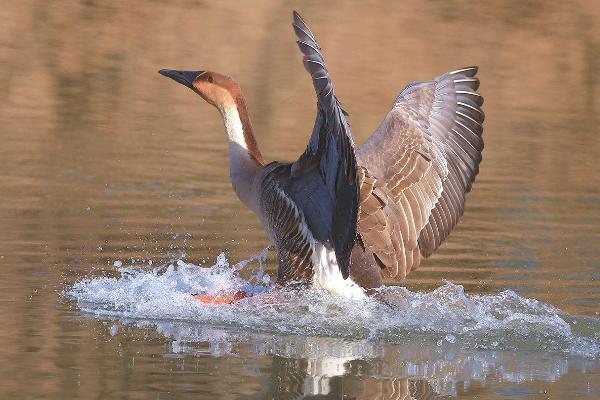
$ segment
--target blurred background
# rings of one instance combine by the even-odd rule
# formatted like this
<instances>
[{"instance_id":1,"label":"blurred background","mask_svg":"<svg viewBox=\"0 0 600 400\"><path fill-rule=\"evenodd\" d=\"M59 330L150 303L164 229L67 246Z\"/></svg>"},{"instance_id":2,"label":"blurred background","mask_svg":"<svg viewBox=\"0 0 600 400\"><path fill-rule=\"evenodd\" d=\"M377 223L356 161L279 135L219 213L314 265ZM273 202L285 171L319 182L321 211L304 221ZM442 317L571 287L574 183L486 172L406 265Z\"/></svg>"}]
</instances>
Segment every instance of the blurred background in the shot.
<instances>
[{"instance_id":1,"label":"blurred background","mask_svg":"<svg viewBox=\"0 0 600 400\"><path fill-rule=\"evenodd\" d=\"M469 293L490 293L509 288L572 313L598 318L600 310L600 140L600 2L594 0L544 1L511 0L478 2L457 0L328 2L300 1L27 1L0 4L0 316L0 397L27 398L180 398L197 396L283 398L273 385L272 371L278 369L267 356L253 372L235 372L246 358L226 359L190 376L176 358L168 358L167 338L153 331L133 330L119 339L111 337L103 322L81 317L74 305L60 294L64 288L90 274L114 273L114 261L159 263L180 256L191 262L212 262L222 250L233 261L246 259L268 244L256 217L238 201L229 184L225 133L217 112L188 90L157 74L159 68L220 71L236 78L244 89L261 151L267 160L293 160L303 151L314 123L315 99L309 76L304 71L291 27L291 10L298 9L318 37L340 100L349 112L355 141L360 145L376 127L401 89L411 80L423 80L463 66L478 64L485 111L483 163L461 223L440 250L403 283L411 289L430 290L447 280L463 285ZM530 391L555 399L572 390L568 379L533 387ZM465 388L463 396L485 393L485 398L503 397L507 393ZM354 388L347 385L354 397L370 398L376 389ZM392 391L408 393L410 385L423 385L409 381L391 384ZM589 388L581 387L581 396L595 396ZM188 363L202 363L202 357L189 357ZM132 365L131 353L139 356L138 366ZM222 374L242 377L224 382ZM235 395L222 395L232 387L240 392Z\"/></svg>"}]
</instances>

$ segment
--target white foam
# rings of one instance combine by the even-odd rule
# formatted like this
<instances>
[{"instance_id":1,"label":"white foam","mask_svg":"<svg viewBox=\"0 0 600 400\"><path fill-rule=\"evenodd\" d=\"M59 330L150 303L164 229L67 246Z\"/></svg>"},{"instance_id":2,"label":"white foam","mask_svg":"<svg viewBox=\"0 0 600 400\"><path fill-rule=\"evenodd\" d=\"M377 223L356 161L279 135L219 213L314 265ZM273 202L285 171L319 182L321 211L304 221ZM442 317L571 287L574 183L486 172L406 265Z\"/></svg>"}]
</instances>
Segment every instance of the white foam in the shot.
<instances>
[{"instance_id":1,"label":"white foam","mask_svg":"<svg viewBox=\"0 0 600 400\"><path fill-rule=\"evenodd\" d=\"M491 295L466 295L462 286L448 283L430 292L414 292L400 287L390 288L388 294L396 297L401 307L391 307L372 299L350 299L316 288L300 291L286 290L278 291L276 304L265 300L273 297L269 276L262 271L247 281L238 276L238 267L231 267L222 253L213 267L203 267L180 260L169 265L148 270L148 266L118 268L119 277L97 277L81 280L64 292L75 300L82 311L95 317L126 320L165 321L182 321L187 323L241 329L254 333L261 332L342 338L388 344L405 344L409 341L428 343L435 347L441 339L440 347L451 346L464 349L491 350L547 351L600 359L600 323L599 319L569 315L553 307L535 300L522 297L510 290ZM253 292L254 296L230 305L207 305L194 300L191 293L210 293L238 290Z\"/></svg>"}]
</instances>

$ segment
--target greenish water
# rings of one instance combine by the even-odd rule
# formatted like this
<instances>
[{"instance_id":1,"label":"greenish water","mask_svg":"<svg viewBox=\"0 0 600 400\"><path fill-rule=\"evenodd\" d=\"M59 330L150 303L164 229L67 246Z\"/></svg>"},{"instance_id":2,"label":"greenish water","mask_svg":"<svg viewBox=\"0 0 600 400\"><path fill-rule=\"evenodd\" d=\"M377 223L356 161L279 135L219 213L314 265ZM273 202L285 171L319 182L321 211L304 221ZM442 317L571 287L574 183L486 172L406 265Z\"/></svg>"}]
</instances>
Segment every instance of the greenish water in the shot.
<instances>
[{"instance_id":1,"label":"greenish water","mask_svg":"<svg viewBox=\"0 0 600 400\"><path fill-rule=\"evenodd\" d=\"M0 6L0 310L0 398L106 398L323 398L400 399L445 398L594 399L600 396L600 286L600 146L598 139L600 107L600 8L594 1L551 2L423 2L339 4L326 7L317 2L214 3L197 1L136 3L75 1L26 1ZM486 113L484 161L461 223L440 250L404 282L405 309L393 310L371 303L361 305L330 298L320 293L290 294L280 306L250 303L217 309L198 306L185 295L202 284L247 284L260 268L252 261L237 278L218 255L223 251L232 264L256 255L268 244L257 219L239 203L229 184L224 133L217 113L199 98L156 73L159 68L212 69L235 76L245 90L261 150L266 159L293 160L304 148L314 121L315 100L289 25L294 7L300 11L320 39L339 97L349 111L356 143L361 143L377 125L398 92L411 80L426 79L463 65L479 64ZM274 274L272 253L265 261L266 274Z\"/></svg>"}]
</instances>

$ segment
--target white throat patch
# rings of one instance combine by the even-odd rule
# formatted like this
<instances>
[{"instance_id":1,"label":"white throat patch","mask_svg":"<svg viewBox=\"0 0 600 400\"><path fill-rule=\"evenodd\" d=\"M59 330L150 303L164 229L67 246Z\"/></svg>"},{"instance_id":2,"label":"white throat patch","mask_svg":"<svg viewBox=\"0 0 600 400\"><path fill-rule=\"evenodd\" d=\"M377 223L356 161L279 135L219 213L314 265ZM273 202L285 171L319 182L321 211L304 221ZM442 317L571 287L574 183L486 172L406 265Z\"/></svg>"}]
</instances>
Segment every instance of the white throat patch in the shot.
<instances>
[{"instance_id":1,"label":"white throat patch","mask_svg":"<svg viewBox=\"0 0 600 400\"><path fill-rule=\"evenodd\" d=\"M243 128L240 117L239 113L236 107L228 107L223 109L222 114L226 130L230 144L234 143L238 145L247 150L248 149L246 141L244 135Z\"/></svg>"}]
</instances>

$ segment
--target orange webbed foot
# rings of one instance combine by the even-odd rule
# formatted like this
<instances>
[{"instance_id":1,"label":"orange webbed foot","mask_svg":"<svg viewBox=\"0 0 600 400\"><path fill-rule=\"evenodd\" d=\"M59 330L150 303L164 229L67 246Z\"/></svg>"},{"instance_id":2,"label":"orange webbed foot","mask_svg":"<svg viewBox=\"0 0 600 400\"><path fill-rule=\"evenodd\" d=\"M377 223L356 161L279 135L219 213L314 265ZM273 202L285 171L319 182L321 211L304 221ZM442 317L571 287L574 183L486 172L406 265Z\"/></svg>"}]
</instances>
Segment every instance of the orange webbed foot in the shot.
<instances>
[{"instance_id":1,"label":"orange webbed foot","mask_svg":"<svg viewBox=\"0 0 600 400\"><path fill-rule=\"evenodd\" d=\"M208 304L213 304L217 305L224 304L231 304L250 296L247 292L241 290L234 293L212 294L197 294L193 295L195 299L203 303Z\"/></svg>"}]
</instances>

